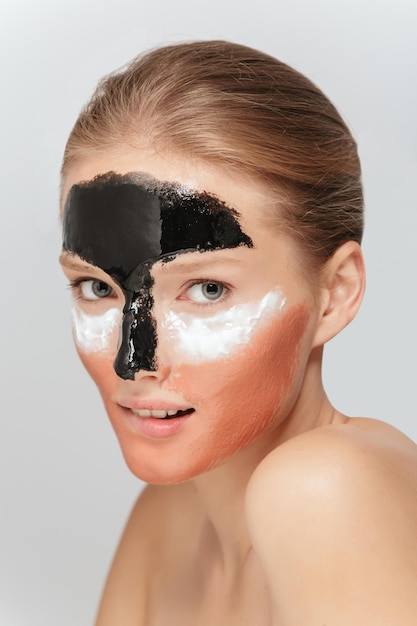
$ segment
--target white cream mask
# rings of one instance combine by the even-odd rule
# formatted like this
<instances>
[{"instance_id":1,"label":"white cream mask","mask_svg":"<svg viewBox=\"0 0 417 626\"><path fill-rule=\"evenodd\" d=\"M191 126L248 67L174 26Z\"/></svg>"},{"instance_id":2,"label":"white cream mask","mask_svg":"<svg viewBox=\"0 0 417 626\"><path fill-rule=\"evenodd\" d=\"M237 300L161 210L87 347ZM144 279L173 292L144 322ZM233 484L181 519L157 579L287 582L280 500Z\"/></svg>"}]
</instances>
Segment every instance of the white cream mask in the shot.
<instances>
[{"instance_id":1,"label":"white cream mask","mask_svg":"<svg viewBox=\"0 0 417 626\"><path fill-rule=\"evenodd\" d=\"M101 315L94 316L86 314L75 304L72 310L72 320L74 332L74 338L77 346L83 353L88 353L108 350L111 343L117 344L119 329L122 317L121 311L117 308L110 309Z\"/></svg>"},{"instance_id":2,"label":"white cream mask","mask_svg":"<svg viewBox=\"0 0 417 626\"><path fill-rule=\"evenodd\" d=\"M249 343L256 329L263 323L283 309L286 300L280 289L276 288L268 293L259 301L236 305L227 310L208 317L201 317L187 313L177 313L171 310L167 313L161 325L160 334L163 342L167 339L173 342L180 358L183 363L197 363L221 359L229 356L238 348Z\"/></svg>"}]
</instances>

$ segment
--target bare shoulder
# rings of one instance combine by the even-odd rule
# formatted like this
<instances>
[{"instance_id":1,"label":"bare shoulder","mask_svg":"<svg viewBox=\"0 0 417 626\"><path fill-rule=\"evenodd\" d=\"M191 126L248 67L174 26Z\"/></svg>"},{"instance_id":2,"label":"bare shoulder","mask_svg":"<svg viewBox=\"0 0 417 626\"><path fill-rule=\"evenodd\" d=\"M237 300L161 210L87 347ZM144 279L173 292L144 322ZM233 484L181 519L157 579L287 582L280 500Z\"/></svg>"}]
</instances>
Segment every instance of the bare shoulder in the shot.
<instances>
[{"instance_id":1,"label":"bare shoulder","mask_svg":"<svg viewBox=\"0 0 417 626\"><path fill-rule=\"evenodd\" d=\"M183 533L193 522L193 516L188 516L188 521L183 519L183 511L189 506L193 496L189 485L178 485L174 486L147 486L139 496L131 511L110 569L103 593L95 626L113 626L118 623L127 626L138 626L145 625L152 578L154 573L163 565L163 561L170 557L166 552L178 546L178 538L181 534L177 535L177 541L171 541L171 537L182 526Z\"/></svg>"},{"instance_id":2,"label":"bare shoulder","mask_svg":"<svg viewBox=\"0 0 417 626\"><path fill-rule=\"evenodd\" d=\"M250 491L273 474L275 480L281 476L287 480L289 470L292 477L306 481L312 476L311 471L315 469L315 474L321 470L326 475L322 477L330 484L337 477L348 482L359 472L362 477L361 484L366 488L367 482L364 478L376 480L389 477L394 480L402 477L403 472L414 474L417 480L417 445L403 433L386 423L366 418L354 418L343 424L331 425L308 431L285 442L268 455L261 463L254 474ZM331 467L333 472L327 473Z\"/></svg>"},{"instance_id":3,"label":"bare shoulder","mask_svg":"<svg viewBox=\"0 0 417 626\"><path fill-rule=\"evenodd\" d=\"M285 442L268 455L259 465L252 478L248 491L248 502L260 495L270 480L279 482L281 495L292 492L294 480L299 487L317 490L317 495L326 495L327 489L331 490L336 487L339 494L342 486L344 498L351 491L358 496L369 489L375 490L379 482L384 486L384 490L392 486L407 494L417 488L417 445L405 435L393 427L380 421L364 418L354 418L343 424L327 426L308 431Z\"/></svg>"},{"instance_id":4,"label":"bare shoulder","mask_svg":"<svg viewBox=\"0 0 417 626\"><path fill-rule=\"evenodd\" d=\"M357 419L344 424L319 428L289 440L271 453L258 467L249 484L247 494L247 518L254 547L264 568L282 624L321 624L342 626L375 624L381 626L400 623L406 626L414 624L417 606L417 447L411 440L391 426L373 420Z\"/></svg>"}]
</instances>

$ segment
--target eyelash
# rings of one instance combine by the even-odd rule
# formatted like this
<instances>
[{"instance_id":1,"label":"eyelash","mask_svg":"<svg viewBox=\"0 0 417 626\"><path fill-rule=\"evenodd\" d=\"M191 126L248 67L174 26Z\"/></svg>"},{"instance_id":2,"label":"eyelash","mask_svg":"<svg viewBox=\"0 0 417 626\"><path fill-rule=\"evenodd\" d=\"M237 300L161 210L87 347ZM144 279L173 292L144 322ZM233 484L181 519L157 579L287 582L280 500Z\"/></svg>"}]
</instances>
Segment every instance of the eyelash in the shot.
<instances>
[{"instance_id":1,"label":"eyelash","mask_svg":"<svg viewBox=\"0 0 417 626\"><path fill-rule=\"evenodd\" d=\"M179 299L187 299L182 297L193 287L198 285L209 284L216 284L222 287L223 291L222 295L217 299L213 300L211 303L209 299L204 302L198 302L190 300L194 306L202 307L213 306L223 302L230 297L232 289L230 286L221 281L212 279L198 279L186 285Z\"/></svg>"},{"instance_id":2,"label":"eyelash","mask_svg":"<svg viewBox=\"0 0 417 626\"><path fill-rule=\"evenodd\" d=\"M193 286L213 283L222 287L223 291L222 295L217 299L213 300L211 303L209 299L204 302L199 302L190 300L194 306L201 307L213 306L225 301L230 295L232 288L224 282L212 279L198 279L185 286L179 299L187 300L184 296ZM82 296L80 287L83 283L96 281L106 283L97 279L84 277L68 281L68 287L78 301L84 301L93 304L110 297L115 297L114 291L108 296L102 298L88 299Z\"/></svg>"},{"instance_id":3,"label":"eyelash","mask_svg":"<svg viewBox=\"0 0 417 626\"><path fill-rule=\"evenodd\" d=\"M68 287L73 294L77 301L84 301L93 304L110 297L115 297L114 291L106 281L100 281L99 279L84 277L68 281ZM82 284L87 282L101 282L109 286L112 292L109 296L106 296L102 298L91 299L91 300L82 296L80 288Z\"/></svg>"}]
</instances>

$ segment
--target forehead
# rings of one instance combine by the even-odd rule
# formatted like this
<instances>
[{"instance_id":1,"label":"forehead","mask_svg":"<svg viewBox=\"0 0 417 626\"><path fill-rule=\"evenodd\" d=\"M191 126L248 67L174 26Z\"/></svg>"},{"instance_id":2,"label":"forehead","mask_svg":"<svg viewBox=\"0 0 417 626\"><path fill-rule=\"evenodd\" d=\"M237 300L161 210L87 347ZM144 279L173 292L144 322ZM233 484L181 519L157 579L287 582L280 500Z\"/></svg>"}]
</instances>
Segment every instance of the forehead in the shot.
<instances>
[{"instance_id":1,"label":"forehead","mask_svg":"<svg viewBox=\"0 0 417 626\"><path fill-rule=\"evenodd\" d=\"M172 185L185 190L203 191L222 200L229 206L238 210L244 220L258 216L262 219L264 211L276 205L276 193L272 193L270 185L244 171L233 169L223 163L210 162L188 156L183 152L161 152L150 145L134 147L127 144L122 144L73 162L63 175L61 200L63 204L70 188L81 181L88 181L106 172L114 171L123 174L133 172L138 177L158 181L169 181Z\"/></svg>"},{"instance_id":2,"label":"forehead","mask_svg":"<svg viewBox=\"0 0 417 626\"><path fill-rule=\"evenodd\" d=\"M66 200L63 219L63 249L78 255L83 259L101 267L111 274L118 266L126 274L139 264L164 258L168 261L170 255L188 251L203 251L237 247L242 245L252 247L252 241L242 230L239 223L239 214L216 197L205 192L197 192L176 184L164 183L138 173L119 174L110 172L72 186Z\"/></svg>"}]
</instances>

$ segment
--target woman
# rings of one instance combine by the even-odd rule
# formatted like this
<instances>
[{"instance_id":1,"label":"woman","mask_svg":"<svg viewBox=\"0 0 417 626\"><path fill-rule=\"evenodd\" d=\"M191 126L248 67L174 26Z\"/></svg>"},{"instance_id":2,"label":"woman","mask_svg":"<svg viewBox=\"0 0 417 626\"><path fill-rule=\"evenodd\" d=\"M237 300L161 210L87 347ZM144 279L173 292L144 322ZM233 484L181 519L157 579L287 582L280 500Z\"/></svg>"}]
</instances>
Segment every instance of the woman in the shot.
<instances>
[{"instance_id":1,"label":"woman","mask_svg":"<svg viewBox=\"0 0 417 626\"><path fill-rule=\"evenodd\" d=\"M335 108L310 81L284 64L255 50L229 43L215 41L167 46L138 58L122 72L106 77L77 121L67 143L62 172L63 249L61 261L74 293L74 338L81 359L99 389L128 466L135 475L149 483L132 512L109 574L96 622L97 626L216 624L296 626L415 625L417 610L417 457L415 444L394 428L375 420L345 417L331 405L322 387L321 372L323 345L352 321L361 303L366 278L360 245L363 224L360 167L355 143Z\"/></svg>"}]
</instances>

